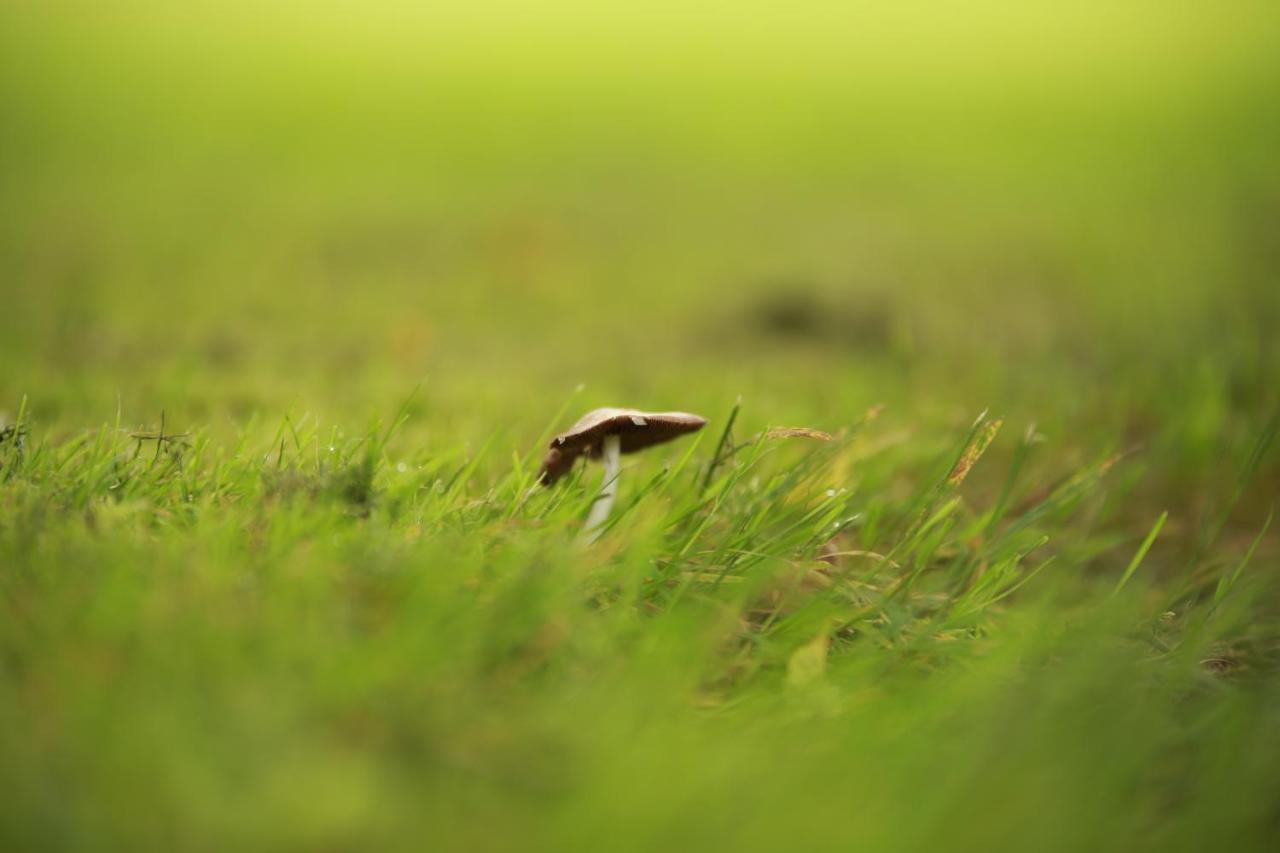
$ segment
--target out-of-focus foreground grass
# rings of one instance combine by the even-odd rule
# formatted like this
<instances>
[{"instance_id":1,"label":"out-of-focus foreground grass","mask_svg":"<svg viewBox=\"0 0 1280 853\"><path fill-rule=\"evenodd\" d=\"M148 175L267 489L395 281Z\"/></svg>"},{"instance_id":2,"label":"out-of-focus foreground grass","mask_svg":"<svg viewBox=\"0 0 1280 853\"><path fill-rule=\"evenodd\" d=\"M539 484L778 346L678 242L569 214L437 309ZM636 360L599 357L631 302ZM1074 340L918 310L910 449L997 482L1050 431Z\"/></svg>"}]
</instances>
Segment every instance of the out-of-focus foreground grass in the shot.
<instances>
[{"instance_id":1,"label":"out-of-focus foreground grass","mask_svg":"<svg viewBox=\"0 0 1280 853\"><path fill-rule=\"evenodd\" d=\"M0 12L0 412L0 684L0 840L7 849L657 848L1270 849L1280 828L1277 547L1266 526L1280 489L1274 437L1280 384L1280 15L1271 3L1138 3L672 4L611 11L506 3L475 10L333 3L13 3ZM598 472L549 492L527 491L543 440L589 406L691 409L714 419L704 436L627 463L617 523L593 549L574 544ZM756 439L769 426L827 429L836 440ZM718 438L740 396L731 457L717 459Z\"/></svg>"}]
</instances>

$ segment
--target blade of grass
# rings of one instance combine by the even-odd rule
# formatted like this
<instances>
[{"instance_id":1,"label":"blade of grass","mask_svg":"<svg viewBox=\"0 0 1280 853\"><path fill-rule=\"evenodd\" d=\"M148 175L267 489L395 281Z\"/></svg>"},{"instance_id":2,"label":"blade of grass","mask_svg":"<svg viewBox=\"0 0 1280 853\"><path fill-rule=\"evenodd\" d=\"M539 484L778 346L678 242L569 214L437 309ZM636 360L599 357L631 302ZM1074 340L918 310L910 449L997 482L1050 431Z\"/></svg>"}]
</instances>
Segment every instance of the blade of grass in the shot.
<instances>
[{"instance_id":1,"label":"blade of grass","mask_svg":"<svg viewBox=\"0 0 1280 853\"><path fill-rule=\"evenodd\" d=\"M1168 510L1161 514L1140 546L1111 594L1113 597L1119 593L1137 570L1157 538L1168 517Z\"/></svg>"},{"instance_id":2,"label":"blade of grass","mask_svg":"<svg viewBox=\"0 0 1280 853\"><path fill-rule=\"evenodd\" d=\"M1273 520L1274 506L1269 512L1260 530L1251 543L1243 557L1235 569L1229 576L1225 575L1220 579L1215 591L1213 602L1215 606L1221 602L1235 585L1246 567L1251 560L1258 546L1266 534Z\"/></svg>"},{"instance_id":3,"label":"blade of grass","mask_svg":"<svg viewBox=\"0 0 1280 853\"><path fill-rule=\"evenodd\" d=\"M716 469L720 463L731 434L732 429L740 411L742 402L740 396L735 403L727 419L721 434L711 461L708 467L699 490L700 495L705 494L711 483Z\"/></svg>"}]
</instances>

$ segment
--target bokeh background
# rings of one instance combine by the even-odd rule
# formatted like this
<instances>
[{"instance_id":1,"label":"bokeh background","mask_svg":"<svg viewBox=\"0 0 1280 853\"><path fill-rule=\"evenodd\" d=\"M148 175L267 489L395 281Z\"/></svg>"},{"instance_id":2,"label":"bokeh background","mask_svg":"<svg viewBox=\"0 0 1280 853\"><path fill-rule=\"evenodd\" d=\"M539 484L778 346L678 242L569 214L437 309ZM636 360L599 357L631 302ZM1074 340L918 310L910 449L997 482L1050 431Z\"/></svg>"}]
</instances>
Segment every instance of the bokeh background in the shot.
<instances>
[{"instance_id":1,"label":"bokeh background","mask_svg":"<svg viewBox=\"0 0 1280 853\"><path fill-rule=\"evenodd\" d=\"M843 422L879 400L923 418L951 406L1016 415L1144 433L1174 406L1202 412L1180 440L1207 459L1231 409L1255 406L1275 380L1280 218L1280 16L1271 2L1159 3L648 4L630 9L511 2L469 5L333 3L12 3L0 16L0 262L3 266L0 396L12 413L23 394L44 423L152 422L223 426L287 408L341 421L390 410L417 385L436 426L465 439L533 429L580 383L591 402L725 409L739 394L769 422L803 418Z\"/></svg>"}]
</instances>

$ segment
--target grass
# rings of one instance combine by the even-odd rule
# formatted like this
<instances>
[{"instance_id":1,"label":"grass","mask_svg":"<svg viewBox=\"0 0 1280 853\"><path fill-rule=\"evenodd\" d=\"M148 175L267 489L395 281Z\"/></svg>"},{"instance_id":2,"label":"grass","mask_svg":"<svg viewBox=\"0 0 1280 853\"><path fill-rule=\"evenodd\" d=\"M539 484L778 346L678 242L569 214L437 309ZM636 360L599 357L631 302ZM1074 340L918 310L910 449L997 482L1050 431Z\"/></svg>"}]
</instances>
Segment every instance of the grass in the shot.
<instances>
[{"instance_id":1,"label":"grass","mask_svg":"<svg viewBox=\"0 0 1280 853\"><path fill-rule=\"evenodd\" d=\"M1275 829L1275 580L1263 566L1208 561L1151 581L1135 572L1167 517L1140 543L1108 540L1127 492L1109 458L1086 466L1052 491L975 500L964 481L999 421L981 420L931 463L886 446L874 419L830 442L759 436L711 467L710 441L643 468L605 538L584 548L578 535L595 479L588 473L562 489L528 491L536 455L510 461L417 450L390 426L352 435L291 418L269 439L219 446L200 433L163 440L111 425L64 442L6 442L4 460L5 827L8 847L346 848L355 846L548 847L727 843L740 848L957 845L1192 849L1227 832L1236 848L1264 847ZM1136 551L1118 586L1108 569Z\"/></svg>"},{"instance_id":2,"label":"grass","mask_svg":"<svg viewBox=\"0 0 1280 853\"><path fill-rule=\"evenodd\" d=\"M1271 850L1280 831L1280 556L1272 520L1280 492L1280 298L1276 16L1265 3L1151 9L1137 2L1050 12L996 4L917 18L893 11L667 17L510 9L493 22L384 4L370 11L215 8L12 9L0 16L0 659L0 848L7 850L697 849L772 850ZM712 421L700 434L627 458L615 512L598 543L581 542L600 467L582 467L551 490L533 487L548 437L602 404L698 412Z\"/></svg>"}]
</instances>

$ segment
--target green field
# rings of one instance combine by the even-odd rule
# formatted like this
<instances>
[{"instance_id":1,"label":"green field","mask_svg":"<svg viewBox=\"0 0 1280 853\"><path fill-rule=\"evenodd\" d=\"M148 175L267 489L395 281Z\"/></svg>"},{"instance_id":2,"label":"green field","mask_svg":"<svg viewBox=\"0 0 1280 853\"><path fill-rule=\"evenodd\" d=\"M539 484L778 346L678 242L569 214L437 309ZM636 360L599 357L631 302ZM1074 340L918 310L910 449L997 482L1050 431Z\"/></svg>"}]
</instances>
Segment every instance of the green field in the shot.
<instances>
[{"instance_id":1,"label":"green field","mask_svg":"<svg viewBox=\"0 0 1280 853\"><path fill-rule=\"evenodd\" d=\"M8 3L0 12L0 850L736 850L1274 851L1280 826L1280 427L1280 9L1272 2L654 4L611 11L520 3L429 11L410 3ZM611 524L593 545L580 536L602 476L593 462L550 489L534 483L549 438L598 405L692 411L711 421L699 434L626 458Z\"/></svg>"}]
</instances>

